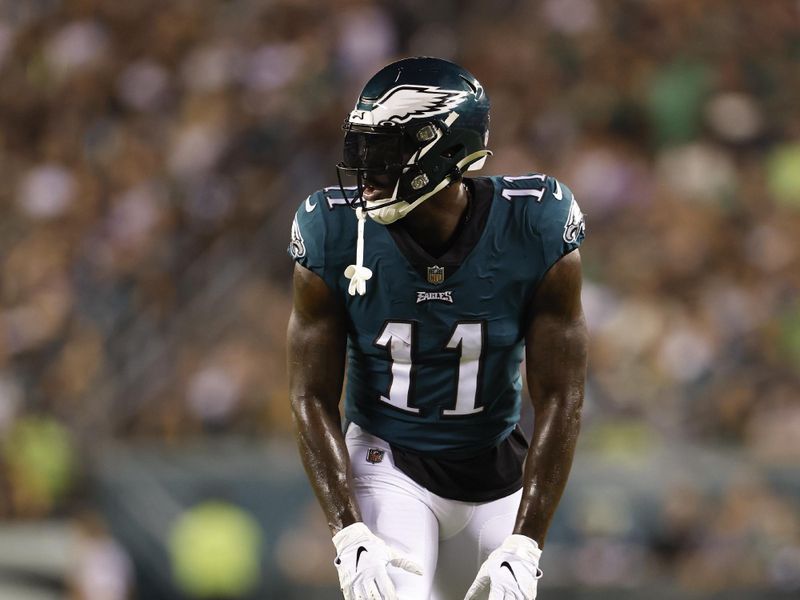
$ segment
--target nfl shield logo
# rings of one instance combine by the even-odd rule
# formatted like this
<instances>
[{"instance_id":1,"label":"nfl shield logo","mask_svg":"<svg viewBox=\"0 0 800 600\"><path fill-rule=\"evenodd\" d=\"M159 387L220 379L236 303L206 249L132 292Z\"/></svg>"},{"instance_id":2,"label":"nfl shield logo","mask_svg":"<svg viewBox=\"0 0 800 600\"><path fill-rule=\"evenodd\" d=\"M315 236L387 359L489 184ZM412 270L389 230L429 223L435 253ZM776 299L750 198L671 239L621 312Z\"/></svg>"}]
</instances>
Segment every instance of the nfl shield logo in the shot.
<instances>
[{"instance_id":1,"label":"nfl shield logo","mask_svg":"<svg viewBox=\"0 0 800 600\"><path fill-rule=\"evenodd\" d=\"M435 266L427 267L427 281L432 284L441 284L444 280L444 267Z\"/></svg>"},{"instance_id":2,"label":"nfl shield logo","mask_svg":"<svg viewBox=\"0 0 800 600\"><path fill-rule=\"evenodd\" d=\"M375 448L369 448L366 459L368 463L376 464L382 462L385 452L386 451Z\"/></svg>"}]
</instances>

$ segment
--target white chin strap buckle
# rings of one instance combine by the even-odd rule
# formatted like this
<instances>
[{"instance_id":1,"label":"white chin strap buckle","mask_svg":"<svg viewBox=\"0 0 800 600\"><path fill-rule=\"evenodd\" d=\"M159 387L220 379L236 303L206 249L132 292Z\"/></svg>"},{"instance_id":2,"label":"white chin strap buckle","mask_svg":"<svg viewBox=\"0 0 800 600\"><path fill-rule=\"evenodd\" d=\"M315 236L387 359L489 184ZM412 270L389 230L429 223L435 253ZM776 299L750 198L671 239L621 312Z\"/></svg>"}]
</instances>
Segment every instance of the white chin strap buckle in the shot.
<instances>
[{"instance_id":1,"label":"white chin strap buckle","mask_svg":"<svg viewBox=\"0 0 800 600\"><path fill-rule=\"evenodd\" d=\"M364 295L366 291L366 281L372 277L372 271L368 268L361 265L349 265L344 272L346 278L351 279L348 288L349 295Z\"/></svg>"},{"instance_id":2,"label":"white chin strap buckle","mask_svg":"<svg viewBox=\"0 0 800 600\"><path fill-rule=\"evenodd\" d=\"M364 227L366 219L363 208L359 206L356 210L358 222L357 255L356 264L352 264L347 267L343 275L350 280L348 288L348 292L351 296L360 295L364 295L366 291L366 282L371 278L373 274L371 270L363 265L364 235Z\"/></svg>"}]
</instances>

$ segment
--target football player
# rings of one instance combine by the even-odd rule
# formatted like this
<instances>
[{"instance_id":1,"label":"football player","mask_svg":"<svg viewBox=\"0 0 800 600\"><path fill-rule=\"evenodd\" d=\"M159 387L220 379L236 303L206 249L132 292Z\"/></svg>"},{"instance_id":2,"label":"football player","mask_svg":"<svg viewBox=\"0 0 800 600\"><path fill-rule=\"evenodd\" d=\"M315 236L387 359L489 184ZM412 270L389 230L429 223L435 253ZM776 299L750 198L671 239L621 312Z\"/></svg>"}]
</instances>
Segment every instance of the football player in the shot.
<instances>
[{"instance_id":1,"label":"football player","mask_svg":"<svg viewBox=\"0 0 800 600\"><path fill-rule=\"evenodd\" d=\"M585 376L587 336L580 298L581 266L578 248L584 236L584 218L569 188L544 173L468 178L463 175L482 166L488 155L489 99L479 81L465 69L445 60L423 57L401 60L382 69L366 85L345 124L343 161L338 165L339 185L315 192L299 205L292 227L289 252L295 261L293 310L288 329L290 393L301 457L332 532L341 587L345 600L475 600L479 598L532 600L536 595L545 536L568 477L579 430ZM523 357L536 423L529 446L518 426L522 386L520 368ZM340 422L339 402L346 370L345 427Z\"/></svg>"}]
</instances>

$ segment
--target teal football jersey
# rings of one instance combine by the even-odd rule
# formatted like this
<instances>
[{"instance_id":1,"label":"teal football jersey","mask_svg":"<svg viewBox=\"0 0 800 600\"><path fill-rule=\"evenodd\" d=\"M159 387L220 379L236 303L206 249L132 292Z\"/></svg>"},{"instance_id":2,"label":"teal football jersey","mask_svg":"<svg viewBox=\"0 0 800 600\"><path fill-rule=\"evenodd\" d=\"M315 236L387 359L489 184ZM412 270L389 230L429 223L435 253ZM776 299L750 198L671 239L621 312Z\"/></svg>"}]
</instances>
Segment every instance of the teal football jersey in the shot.
<instances>
[{"instance_id":1,"label":"teal football jersey","mask_svg":"<svg viewBox=\"0 0 800 600\"><path fill-rule=\"evenodd\" d=\"M467 250L431 257L396 225L384 226L367 219L365 225L364 265L373 271L364 296L349 296L345 268L356 261L357 215L345 202L338 187L321 190L306 198L295 215L289 252L293 259L320 276L345 305L348 322L348 350L345 413L347 419L400 448L423 454L444 452L451 456L471 455L496 445L510 434L519 419L522 387L520 365L523 357L525 328L536 286L556 260L580 246L584 236L584 218L570 190L552 177L536 173L518 177L498 176L471 180L472 189L483 189L489 198L483 218L476 219Z\"/></svg>"}]
</instances>

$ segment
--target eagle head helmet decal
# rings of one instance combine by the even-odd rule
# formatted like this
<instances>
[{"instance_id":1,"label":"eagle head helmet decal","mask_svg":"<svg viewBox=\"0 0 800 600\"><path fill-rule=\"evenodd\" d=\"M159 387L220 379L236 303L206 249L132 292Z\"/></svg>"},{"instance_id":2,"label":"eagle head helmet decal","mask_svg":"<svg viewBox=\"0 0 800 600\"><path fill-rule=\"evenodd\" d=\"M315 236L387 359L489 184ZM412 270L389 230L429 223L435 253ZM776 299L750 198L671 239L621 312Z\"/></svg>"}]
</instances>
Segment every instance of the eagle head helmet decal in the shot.
<instances>
[{"instance_id":1,"label":"eagle head helmet decal","mask_svg":"<svg viewBox=\"0 0 800 600\"><path fill-rule=\"evenodd\" d=\"M414 119L445 114L466 100L468 92L461 90L450 90L428 85L400 85L390 89L380 98L376 101L373 108L369 110L361 110L357 108L352 111L349 119L349 123L373 126L399 124L404 124Z\"/></svg>"}]
</instances>

